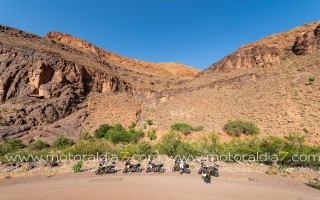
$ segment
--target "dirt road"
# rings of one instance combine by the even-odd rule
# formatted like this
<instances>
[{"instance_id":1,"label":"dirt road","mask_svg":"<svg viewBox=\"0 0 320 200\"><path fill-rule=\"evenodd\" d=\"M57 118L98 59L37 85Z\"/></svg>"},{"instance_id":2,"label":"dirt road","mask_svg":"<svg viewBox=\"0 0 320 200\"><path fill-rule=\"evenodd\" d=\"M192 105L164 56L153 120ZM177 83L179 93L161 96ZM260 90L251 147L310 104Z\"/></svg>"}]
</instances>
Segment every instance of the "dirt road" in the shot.
<instances>
[{"instance_id":1,"label":"dirt road","mask_svg":"<svg viewBox=\"0 0 320 200\"><path fill-rule=\"evenodd\" d=\"M319 199L320 192L292 179L283 177L254 174L250 174L251 178L236 179L232 178L227 175L223 178L217 178L213 179L212 184L205 184L198 175L194 174L189 175L167 174L152 174L148 175L144 174L137 175L127 174L123 174L96 176L90 174L80 175L72 176L62 176L59 178L49 178L33 181L14 181L2 182L0 185L0 199L10 200L23 199L23 200L30 199L34 200L39 199L51 200L62 199L78 199L76 200L89 199L115 199L119 200L126 199L134 200L139 199L165 200L172 199L190 200L199 199L203 200L208 199L261 199L283 200L288 199Z\"/></svg>"}]
</instances>

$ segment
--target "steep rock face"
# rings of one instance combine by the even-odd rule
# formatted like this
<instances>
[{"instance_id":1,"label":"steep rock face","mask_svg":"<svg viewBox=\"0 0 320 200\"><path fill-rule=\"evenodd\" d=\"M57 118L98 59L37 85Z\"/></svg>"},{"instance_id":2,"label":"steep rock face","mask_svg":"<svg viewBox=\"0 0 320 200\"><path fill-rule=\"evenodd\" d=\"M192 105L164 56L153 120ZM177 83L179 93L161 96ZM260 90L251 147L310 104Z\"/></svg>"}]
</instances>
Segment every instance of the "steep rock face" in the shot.
<instances>
[{"instance_id":1,"label":"steep rock face","mask_svg":"<svg viewBox=\"0 0 320 200\"><path fill-rule=\"evenodd\" d=\"M242 50L239 50L234 53L227 56L220 61L214 64L210 67L214 72L221 71L230 71L238 69L247 69L257 67L270 67L278 63L280 57L280 53L278 49L274 47L264 46L254 46L254 47Z\"/></svg>"},{"instance_id":2,"label":"steep rock face","mask_svg":"<svg viewBox=\"0 0 320 200\"><path fill-rule=\"evenodd\" d=\"M319 48L320 42L320 24L315 30L311 31L308 32L302 35L297 37L294 44L292 48L292 50L296 55L300 55L312 52L317 49Z\"/></svg>"},{"instance_id":3,"label":"steep rock face","mask_svg":"<svg viewBox=\"0 0 320 200\"><path fill-rule=\"evenodd\" d=\"M60 120L81 109L79 105L86 102L87 95L91 92L116 93L124 93L132 95L134 90L131 85L113 74L107 73L101 69L89 69L85 66L73 61L69 61L63 58L57 53L23 46L6 43L0 41L0 126L0 140L9 137L18 137L37 130L41 130L46 126ZM40 37L10 28L1 26L0 32L5 32L5 36L13 36L18 38L35 39L42 43L47 42Z\"/></svg>"},{"instance_id":4,"label":"steep rock face","mask_svg":"<svg viewBox=\"0 0 320 200\"><path fill-rule=\"evenodd\" d=\"M88 42L65 33L54 32L50 32L45 36L50 39L54 39L58 41L69 45L76 48L89 52L98 56L105 61L113 63L122 67L126 68L142 73L150 74L159 76L163 77L167 77L179 79L190 79L195 77L199 70L179 63L174 63L170 62L164 63L154 63L133 59L122 56L105 50L97 47L94 45Z\"/></svg>"},{"instance_id":5,"label":"steep rock face","mask_svg":"<svg viewBox=\"0 0 320 200\"><path fill-rule=\"evenodd\" d=\"M215 63L205 70L199 73L197 77L204 75L210 74L214 72L229 72L237 70L243 70L253 68L270 67L275 66L280 63L281 59L285 57L288 50L293 52L297 54L301 54L306 51L309 51L315 48L316 44L318 43L316 39L319 32L319 22L312 22L314 23L305 24L291 30L280 33L274 34L272 35L252 43L244 45L234 52L228 55L221 60Z\"/></svg>"}]
</instances>

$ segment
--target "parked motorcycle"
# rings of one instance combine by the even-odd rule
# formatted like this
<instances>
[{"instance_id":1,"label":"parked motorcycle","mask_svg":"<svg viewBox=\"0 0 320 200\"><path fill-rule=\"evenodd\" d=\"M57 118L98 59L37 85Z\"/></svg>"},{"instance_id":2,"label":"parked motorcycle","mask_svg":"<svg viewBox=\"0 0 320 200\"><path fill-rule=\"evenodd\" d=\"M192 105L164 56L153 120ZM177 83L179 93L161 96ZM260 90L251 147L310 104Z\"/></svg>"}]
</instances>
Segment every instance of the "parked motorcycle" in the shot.
<instances>
[{"instance_id":1,"label":"parked motorcycle","mask_svg":"<svg viewBox=\"0 0 320 200\"><path fill-rule=\"evenodd\" d=\"M108 166L102 165L101 164L95 172L96 175L107 174L112 174L117 172L117 170L115 168L115 162L112 162L112 165Z\"/></svg>"},{"instance_id":2,"label":"parked motorcycle","mask_svg":"<svg viewBox=\"0 0 320 200\"><path fill-rule=\"evenodd\" d=\"M131 164L129 159L125 164L125 168L123 169L123 173L132 172L142 172L141 163L135 164Z\"/></svg>"},{"instance_id":3,"label":"parked motorcycle","mask_svg":"<svg viewBox=\"0 0 320 200\"><path fill-rule=\"evenodd\" d=\"M149 172L159 172L163 173L164 172L164 168L162 163L160 164L155 164L150 161L149 160L148 167L146 169L147 174Z\"/></svg>"},{"instance_id":4,"label":"parked motorcycle","mask_svg":"<svg viewBox=\"0 0 320 200\"><path fill-rule=\"evenodd\" d=\"M190 174L191 172L189 164L188 164L181 160L180 161L176 160L174 166L173 165L172 170L173 172L178 171L181 173L179 174L185 173Z\"/></svg>"},{"instance_id":5,"label":"parked motorcycle","mask_svg":"<svg viewBox=\"0 0 320 200\"><path fill-rule=\"evenodd\" d=\"M208 166L207 166L203 163L202 162L199 171L198 169L198 174L202 174L204 172L209 171L211 176L217 177L219 176L218 167L219 167L218 165Z\"/></svg>"}]
</instances>

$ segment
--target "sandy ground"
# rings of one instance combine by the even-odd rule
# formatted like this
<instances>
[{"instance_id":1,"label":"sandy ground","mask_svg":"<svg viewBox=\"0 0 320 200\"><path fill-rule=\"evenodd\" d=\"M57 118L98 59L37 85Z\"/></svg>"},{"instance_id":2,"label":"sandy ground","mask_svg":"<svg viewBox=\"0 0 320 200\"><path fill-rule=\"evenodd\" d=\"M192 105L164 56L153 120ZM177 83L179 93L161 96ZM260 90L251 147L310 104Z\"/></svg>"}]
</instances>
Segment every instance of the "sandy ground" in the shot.
<instances>
[{"instance_id":1,"label":"sandy ground","mask_svg":"<svg viewBox=\"0 0 320 200\"><path fill-rule=\"evenodd\" d=\"M84 199L128 199L132 200L141 199L167 199L181 199L185 200L192 199L250 199L270 199L275 200L279 199L283 200L288 199L319 199L320 195L320 191L307 186L301 181L292 178L254 173L245 173L223 172L219 178L213 178L211 184L206 184L202 181L201 176L195 173L188 175L186 174L180 175L176 173L168 172L161 174L151 173L150 175L143 172L139 174L125 174L119 173L112 175L107 175L97 176L90 172L82 172L84 173L55 175L52 177L41 176L2 180L0 183L0 199L4 199L8 200L13 199L31 199L35 200L40 199L44 199L48 200L55 199L75 199L79 200Z\"/></svg>"}]
</instances>

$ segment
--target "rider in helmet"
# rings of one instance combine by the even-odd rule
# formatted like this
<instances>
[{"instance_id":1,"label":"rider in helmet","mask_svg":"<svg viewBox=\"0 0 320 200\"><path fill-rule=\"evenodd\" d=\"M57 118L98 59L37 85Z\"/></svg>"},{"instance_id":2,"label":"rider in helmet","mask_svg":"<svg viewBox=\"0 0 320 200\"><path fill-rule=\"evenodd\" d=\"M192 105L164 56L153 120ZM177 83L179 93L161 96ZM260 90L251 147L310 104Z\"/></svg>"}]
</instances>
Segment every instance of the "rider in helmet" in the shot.
<instances>
[{"instance_id":1,"label":"rider in helmet","mask_svg":"<svg viewBox=\"0 0 320 200\"><path fill-rule=\"evenodd\" d=\"M181 169L185 168L185 162L181 159L179 163L180 170Z\"/></svg>"},{"instance_id":2,"label":"rider in helmet","mask_svg":"<svg viewBox=\"0 0 320 200\"><path fill-rule=\"evenodd\" d=\"M130 158L126 161L125 165L128 169L132 167L132 159Z\"/></svg>"},{"instance_id":3,"label":"rider in helmet","mask_svg":"<svg viewBox=\"0 0 320 200\"><path fill-rule=\"evenodd\" d=\"M210 172L208 170L204 170L202 173L202 177L204 181L204 182L208 184L209 183L211 183L211 179Z\"/></svg>"},{"instance_id":4,"label":"rider in helmet","mask_svg":"<svg viewBox=\"0 0 320 200\"><path fill-rule=\"evenodd\" d=\"M105 167L106 165L106 159L103 157L99 164L100 167Z\"/></svg>"}]
</instances>

